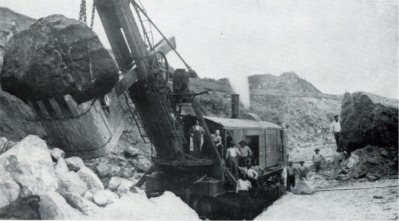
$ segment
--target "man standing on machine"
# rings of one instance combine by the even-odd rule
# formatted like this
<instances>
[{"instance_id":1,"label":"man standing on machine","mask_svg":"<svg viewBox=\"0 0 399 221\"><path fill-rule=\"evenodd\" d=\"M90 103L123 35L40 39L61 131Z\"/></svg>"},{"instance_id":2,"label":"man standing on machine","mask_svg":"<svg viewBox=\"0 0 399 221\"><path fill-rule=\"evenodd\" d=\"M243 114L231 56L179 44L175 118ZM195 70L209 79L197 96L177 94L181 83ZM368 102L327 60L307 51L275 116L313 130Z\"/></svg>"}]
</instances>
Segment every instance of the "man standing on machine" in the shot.
<instances>
[{"instance_id":1,"label":"man standing on machine","mask_svg":"<svg viewBox=\"0 0 399 221\"><path fill-rule=\"evenodd\" d=\"M196 121L196 124L192 127L190 131L190 135L193 141L194 157L200 157L200 153L203 142L203 136L205 132L203 128L200 124L198 118Z\"/></svg>"}]
</instances>

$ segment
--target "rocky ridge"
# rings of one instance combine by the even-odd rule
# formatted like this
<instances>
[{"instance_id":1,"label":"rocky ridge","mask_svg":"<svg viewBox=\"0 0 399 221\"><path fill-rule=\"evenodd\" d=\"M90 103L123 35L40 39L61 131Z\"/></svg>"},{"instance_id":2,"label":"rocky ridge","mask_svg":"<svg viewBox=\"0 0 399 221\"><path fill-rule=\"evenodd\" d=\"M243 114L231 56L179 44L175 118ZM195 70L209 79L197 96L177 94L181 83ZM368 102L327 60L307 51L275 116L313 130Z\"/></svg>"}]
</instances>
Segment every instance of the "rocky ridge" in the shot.
<instances>
[{"instance_id":1,"label":"rocky ridge","mask_svg":"<svg viewBox=\"0 0 399 221\"><path fill-rule=\"evenodd\" d=\"M250 110L260 116L262 120L273 122L284 127L288 138L288 148L291 149L306 147L318 144L332 144L333 142L329 129L329 125L335 114L340 114L341 100L340 96L324 94L315 87L309 82L300 78L295 72L287 72L277 76L268 74L248 76L251 95L251 106Z\"/></svg>"}]
</instances>

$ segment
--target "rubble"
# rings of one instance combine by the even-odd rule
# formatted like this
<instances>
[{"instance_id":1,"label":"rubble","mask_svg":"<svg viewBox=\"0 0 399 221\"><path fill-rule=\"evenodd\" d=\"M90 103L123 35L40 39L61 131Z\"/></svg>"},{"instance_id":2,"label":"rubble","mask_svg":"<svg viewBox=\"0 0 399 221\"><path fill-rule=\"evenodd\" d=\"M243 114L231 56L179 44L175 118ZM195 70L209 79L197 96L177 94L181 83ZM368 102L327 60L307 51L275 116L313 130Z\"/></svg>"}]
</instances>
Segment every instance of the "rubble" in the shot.
<instances>
[{"instance_id":1,"label":"rubble","mask_svg":"<svg viewBox=\"0 0 399 221\"><path fill-rule=\"evenodd\" d=\"M85 182L89 190L93 191L102 190L104 189L104 187L101 181L93 171L86 167L82 167L77 173L79 176L81 180Z\"/></svg>"},{"instance_id":2,"label":"rubble","mask_svg":"<svg viewBox=\"0 0 399 221\"><path fill-rule=\"evenodd\" d=\"M40 195L49 191L54 191L58 186L58 182L56 178L51 157L45 142L36 136L30 135L6 152L0 155L0 169L2 177L8 177L18 183L21 188L21 196L26 197L32 195Z\"/></svg>"},{"instance_id":3,"label":"rubble","mask_svg":"<svg viewBox=\"0 0 399 221\"><path fill-rule=\"evenodd\" d=\"M40 197L40 205L39 209L41 217L41 219L48 220L57 220L78 219L83 216L81 215L79 211L71 207L61 195L55 192L47 192Z\"/></svg>"},{"instance_id":4,"label":"rubble","mask_svg":"<svg viewBox=\"0 0 399 221\"><path fill-rule=\"evenodd\" d=\"M397 165L398 161L397 157L398 151L395 147L383 147L371 146L369 145L363 148L359 149L352 152L348 158L343 154L333 157L331 161L327 161L324 169L323 174L328 179L348 180L353 178L358 179L366 178L371 181L378 179L375 177L385 177L394 175L398 173L398 169ZM388 153L388 157L382 152L385 151ZM328 173L328 171L333 171L333 173Z\"/></svg>"},{"instance_id":5,"label":"rubble","mask_svg":"<svg viewBox=\"0 0 399 221\"><path fill-rule=\"evenodd\" d=\"M68 204L72 206L73 208L77 209L85 215L89 216L93 216L99 208L92 202L78 195L71 193L67 193L63 195Z\"/></svg>"},{"instance_id":6,"label":"rubble","mask_svg":"<svg viewBox=\"0 0 399 221\"><path fill-rule=\"evenodd\" d=\"M61 97L67 94L71 94L79 103L95 98L107 93L111 90L118 80L118 69L116 63L108 52L101 43L97 35L88 27L84 24L76 20L67 18L61 15L52 15L38 20L28 28L16 34L11 38L6 46L6 51L4 57L4 62L0 77L2 89L16 96L21 99L44 100L53 97Z\"/></svg>"},{"instance_id":7,"label":"rubble","mask_svg":"<svg viewBox=\"0 0 399 221\"><path fill-rule=\"evenodd\" d=\"M140 158L139 159L139 160L137 164L137 169L140 171L145 172L150 168L152 164L147 158L142 157Z\"/></svg>"},{"instance_id":8,"label":"rubble","mask_svg":"<svg viewBox=\"0 0 399 221\"><path fill-rule=\"evenodd\" d=\"M62 154L55 154L51 155L51 151L43 140L36 136L28 136L6 152L0 155L0 219L113 219L155 219L159 217L166 219L198 219L196 213L172 193L167 193L163 196L148 200L144 191L134 187L134 181L120 177L112 177L109 181L107 191L95 173L83 164L80 166L81 159L77 157L64 159ZM77 167L71 166L71 162L79 162ZM172 210L179 206L179 212ZM51 161L57 158L57 162ZM66 163L69 162L69 169ZM127 165L133 166L129 162Z\"/></svg>"},{"instance_id":9,"label":"rubble","mask_svg":"<svg viewBox=\"0 0 399 221\"><path fill-rule=\"evenodd\" d=\"M62 150L58 148L52 148L51 150L50 148L50 153L53 158L57 161L60 159L63 159L65 156L65 152Z\"/></svg>"},{"instance_id":10,"label":"rubble","mask_svg":"<svg viewBox=\"0 0 399 221\"><path fill-rule=\"evenodd\" d=\"M18 198L20 191L20 189L18 185L14 180L9 180L4 179L0 180L0 209L4 208L5 207L13 202Z\"/></svg>"},{"instance_id":11,"label":"rubble","mask_svg":"<svg viewBox=\"0 0 399 221\"><path fill-rule=\"evenodd\" d=\"M75 171L77 171L81 168L85 166L83 160L81 158L77 157L70 157L65 159L67 165L69 169L69 170L77 172Z\"/></svg>"},{"instance_id":12,"label":"rubble","mask_svg":"<svg viewBox=\"0 0 399 221\"><path fill-rule=\"evenodd\" d=\"M95 203L99 206L104 207L109 204L111 204L118 200L119 198L120 197L116 194L110 191L106 190L99 190L94 193L93 198L94 203Z\"/></svg>"},{"instance_id":13,"label":"rubble","mask_svg":"<svg viewBox=\"0 0 399 221\"><path fill-rule=\"evenodd\" d=\"M85 182L81 180L78 174L72 171L66 173L59 176L59 181L60 185L59 192L63 194L70 193L76 194L81 196L82 195L88 190L88 188Z\"/></svg>"},{"instance_id":14,"label":"rubble","mask_svg":"<svg viewBox=\"0 0 399 221\"><path fill-rule=\"evenodd\" d=\"M54 167L55 173L59 176L68 172L68 168L66 163L64 159L63 158L59 158Z\"/></svg>"}]
</instances>

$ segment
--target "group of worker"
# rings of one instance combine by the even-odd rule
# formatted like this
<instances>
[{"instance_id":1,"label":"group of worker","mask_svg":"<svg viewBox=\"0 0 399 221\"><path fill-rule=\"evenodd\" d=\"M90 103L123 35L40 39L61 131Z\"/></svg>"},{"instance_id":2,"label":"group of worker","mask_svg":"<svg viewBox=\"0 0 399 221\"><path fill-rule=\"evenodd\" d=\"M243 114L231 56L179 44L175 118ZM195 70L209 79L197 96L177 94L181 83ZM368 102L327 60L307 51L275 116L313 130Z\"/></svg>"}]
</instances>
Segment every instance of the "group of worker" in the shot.
<instances>
[{"instance_id":1,"label":"group of worker","mask_svg":"<svg viewBox=\"0 0 399 221\"><path fill-rule=\"evenodd\" d=\"M225 157L227 165L237 181L237 191L247 191L258 184L258 178L262 176L264 172L263 168L259 166L258 161L254 158L252 161L253 153L251 149L244 140L239 142L239 147L236 146L234 140L231 140L229 146L226 151Z\"/></svg>"},{"instance_id":2,"label":"group of worker","mask_svg":"<svg viewBox=\"0 0 399 221\"><path fill-rule=\"evenodd\" d=\"M259 176L263 173L263 169L258 164L256 160L252 161L250 157L254 156L252 151L245 141L239 141L239 147L237 147L233 139L229 142L227 150L224 155L224 148L219 130L216 130L214 134L212 134L212 139L221 157L225 157L227 165L232 174L238 182L238 190L245 191L251 188ZM289 162L287 168L287 190L295 187L296 179L297 174L300 180L305 179L309 169L304 165L304 161L299 161L300 167L294 167L293 162ZM191 128L190 132L194 154L194 156L199 156L203 142L204 129L200 125L198 120L196 120L196 124ZM339 116L335 114L334 119L330 126L330 129L334 136L336 143L338 152L342 151L339 144L340 138L341 126L339 120ZM320 154L320 150L316 147L315 153L312 157L313 165L317 174L320 171L322 162L324 161L324 157Z\"/></svg>"},{"instance_id":3,"label":"group of worker","mask_svg":"<svg viewBox=\"0 0 399 221\"><path fill-rule=\"evenodd\" d=\"M298 176L299 180L306 180L307 175L310 170L305 166L305 162L301 161L299 162L300 166L299 167L295 167L294 168L292 160L288 163L287 170L287 190L289 191L296 186L296 176ZM322 154L319 153L320 151L317 147L312 157L313 165L315 169L315 172L318 173L321 169L322 162L325 160Z\"/></svg>"}]
</instances>

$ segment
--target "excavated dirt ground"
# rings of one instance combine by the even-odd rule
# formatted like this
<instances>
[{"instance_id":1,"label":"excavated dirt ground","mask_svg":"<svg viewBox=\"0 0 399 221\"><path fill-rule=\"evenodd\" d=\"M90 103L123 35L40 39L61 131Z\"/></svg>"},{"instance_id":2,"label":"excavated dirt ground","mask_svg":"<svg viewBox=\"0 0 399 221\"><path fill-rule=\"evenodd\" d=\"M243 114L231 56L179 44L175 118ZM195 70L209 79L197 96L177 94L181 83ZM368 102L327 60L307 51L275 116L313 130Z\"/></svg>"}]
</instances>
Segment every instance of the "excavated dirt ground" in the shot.
<instances>
[{"instance_id":1,"label":"excavated dirt ground","mask_svg":"<svg viewBox=\"0 0 399 221\"><path fill-rule=\"evenodd\" d=\"M367 178L359 179L349 179L345 181L340 181L326 177L331 168L324 168L319 174L315 174L314 171L309 172L307 178L309 183L317 189L351 189L353 190L318 191L311 195L298 195L288 192L258 216L255 220L399 220L398 211L399 205L398 198L398 179L388 179L386 176L374 182L369 182ZM335 144L320 145L314 144L305 148L297 148L290 152L290 161L294 161L294 166L299 166L298 162L302 160L305 161L305 165L313 171L311 159L315 148L319 148L321 153L329 160L338 155L335 151ZM373 151L367 160L374 159ZM377 187L386 187L388 186L395 186L387 188L374 188ZM354 188L368 188L366 189L353 189ZM362 154L361 157L368 157Z\"/></svg>"},{"instance_id":2,"label":"excavated dirt ground","mask_svg":"<svg viewBox=\"0 0 399 221\"><path fill-rule=\"evenodd\" d=\"M388 188L377 188L353 190L330 191L318 192L312 195L296 195L289 192L285 194L282 198L266 209L263 213L258 216L255 220L398 220L398 179L388 179L374 182L370 182L363 180L352 182L345 182L334 188L348 188L386 186L396 185L396 187Z\"/></svg>"}]
</instances>

